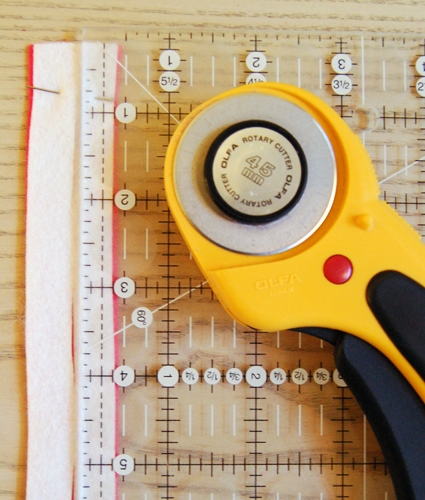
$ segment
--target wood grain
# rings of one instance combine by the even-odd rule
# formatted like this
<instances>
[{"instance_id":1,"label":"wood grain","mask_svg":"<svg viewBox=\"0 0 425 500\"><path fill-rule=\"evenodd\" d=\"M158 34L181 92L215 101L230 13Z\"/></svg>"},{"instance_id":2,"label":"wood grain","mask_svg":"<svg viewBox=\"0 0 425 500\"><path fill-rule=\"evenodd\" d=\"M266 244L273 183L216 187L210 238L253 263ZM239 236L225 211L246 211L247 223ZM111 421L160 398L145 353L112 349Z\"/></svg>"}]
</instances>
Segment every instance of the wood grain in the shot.
<instances>
[{"instance_id":1,"label":"wood grain","mask_svg":"<svg viewBox=\"0 0 425 500\"><path fill-rule=\"evenodd\" d=\"M114 0L9 0L0 0L0 167L0 349L0 499L25 499L26 425L25 354L24 348L25 270L25 163L27 111L26 97L27 49L29 44L47 41L80 39L83 26L167 26L171 28L203 25L207 28L232 27L285 30L318 30L422 33L425 26L425 12L422 2L416 0L394 1L377 0L373 1L265 0L218 0L211 2L184 0L173 3L166 0L128 0L121 2Z\"/></svg>"}]
</instances>

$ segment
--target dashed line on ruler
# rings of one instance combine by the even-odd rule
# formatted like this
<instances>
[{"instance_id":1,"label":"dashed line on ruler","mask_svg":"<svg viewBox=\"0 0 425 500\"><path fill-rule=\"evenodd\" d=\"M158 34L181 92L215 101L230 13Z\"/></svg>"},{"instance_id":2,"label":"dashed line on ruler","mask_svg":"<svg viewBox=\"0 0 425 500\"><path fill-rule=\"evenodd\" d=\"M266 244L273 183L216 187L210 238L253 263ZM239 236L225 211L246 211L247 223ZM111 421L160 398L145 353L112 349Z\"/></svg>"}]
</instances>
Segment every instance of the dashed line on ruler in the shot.
<instances>
[{"instance_id":1,"label":"dashed line on ruler","mask_svg":"<svg viewBox=\"0 0 425 500\"><path fill-rule=\"evenodd\" d=\"M215 326L214 322L214 318L212 315L211 320L211 347L214 348L214 336L215 332L214 330Z\"/></svg>"},{"instance_id":2,"label":"dashed line on ruler","mask_svg":"<svg viewBox=\"0 0 425 500\"><path fill-rule=\"evenodd\" d=\"M210 409L210 434L212 438L214 435L214 404L211 404Z\"/></svg>"},{"instance_id":3,"label":"dashed line on ruler","mask_svg":"<svg viewBox=\"0 0 425 500\"><path fill-rule=\"evenodd\" d=\"M124 315L122 318L122 346L125 347L126 345L127 335L127 331L126 318Z\"/></svg>"},{"instance_id":4,"label":"dashed line on ruler","mask_svg":"<svg viewBox=\"0 0 425 500\"><path fill-rule=\"evenodd\" d=\"M122 406L122 436L125 437L126 433L126 414L125 412L126 408L124 403Z\"/></svg>"},{"instance_id":5,"label":"dashed line on ruler","mask_svg":"<svg viewBox=\"0 0 425 500\"><path fill-rule=\"evenodd\" d=\"M125 314L122 318L122 325L123 323L122 332L123 332L122 339L122 347L125 348L126 346L126 330L127 326L126 325L126 318Z\"/></svg>"},{"instance_id":6,"label":"dashed line on ruler","mask_svg":"<svg viewBox=\"0 0 425 500\"><path fill-rule=\"evenodd\" d=\"M405 60L403 63L403 82L404 84L403 89L406 93L407 89L407 64Z\"/></svg>"},{"instance_id":7,"label":"dashed line on ruler","mask_svg":"<svg viewBox=\"0 0 425 500\"><path fill-rule=\"evenodd\" d=\"M384 175L387 176L387 144L384 144L383 147L383 159L384 171Z\"/></svg>"},{"instance_id":8,"label":"dashed line on ruler","mask_svg":"<svg viewBox=\"0 0 425 500\"><path fill-rule=\"evenodd\" d=\"M298 436L302 437L302 406L300 403L298 406Z\"/></svg>"},{"instance_id":9,"label":"dashed line on ruler","mask_svg":"<svg viewBox=\"0 0 425 500\"><path fill-rule=\"evenodd\" d=\"M297 63L298 67L297 68L298 77L297 82L298 87L301 88L301 60L302 59L298 58Z\"/></svg>"},{"instance_id":10,"label":"dashed line on ruler","mask_svg":"<svg viewBox=\"0 0 425 500\"><path fill-rule=\"evenodd\" d=\"M319 58L319 89L322 90L323 86L323 59L321 58Z\"/></svg>"},{"instance_id":11,"label":"dashed line on ruler","mask_svg":"<svg viewBox=\"0 0 425 500\"><path fill-rule=\"evenodd\" d=\"M384 59L382 62L382 79L383 81L382 86L382 90L385 91L386 91L386 62Z\"/></svg>"},{"instance_id":12,"label":"dashed line on ruler","mask_svg":"<svg viewBox=\"0 0 425 500\"><path fill-rule=\"evenodd\" d=\"M212 79L211 84L213 88L215 85L215 58L216 57L212 56L211 68L212 74Z\"/></svg>"},{"instance_id":13,"label":"dashed line on ruler","mask_svg":"<svg viewBox=\"0 0 425 500\"><path fill-rule=\"evenodd\" d=\"M125 227L123 230L123 259L126 260L127 256L127 231Z\"/></svg>"},{"instance_id":14,"label":"dashed line on ruler","mask_svg":"<svg viewBox=\"0 0 425 500\"><path fill-rule=\"evenodd\" d=\"M127 140L124 140L124 172L127 172Z\"/></svg>"},{"instance_id":15,"label":"dashed line on ruler","mask_svg":"<svg viewBox=\"0 0 425 500\"><path fill-rule=\"evenodd\" d=\"M276 434L278 438L280 435L280 406L279 403L276 407Z\"/></svg>"}]
</instances>

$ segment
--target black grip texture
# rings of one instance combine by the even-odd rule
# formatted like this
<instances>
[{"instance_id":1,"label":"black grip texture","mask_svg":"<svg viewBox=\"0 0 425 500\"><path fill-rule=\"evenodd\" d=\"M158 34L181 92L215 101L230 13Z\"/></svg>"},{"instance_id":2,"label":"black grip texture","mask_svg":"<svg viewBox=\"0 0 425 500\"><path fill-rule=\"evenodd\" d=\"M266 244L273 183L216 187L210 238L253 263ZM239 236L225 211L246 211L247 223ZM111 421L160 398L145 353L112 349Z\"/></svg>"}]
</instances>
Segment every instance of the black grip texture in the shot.
<instances>
[{"instance_id":1,"label":"black grip texture","mask_svg":"<svg viewBox=\"0 0 425 500\"><path fill-rule=\"evenodd\" d=\"M386 271L378 274L371 280L367 289L367 299L369 306L384 330L404 357L425 381L425 288L410 278L396 271Z\"/></svg>"},{"instance_id":2,"label":"black grip texture","mask_svg":"<svg viewBox=\"0 0 425 500\"><path fill-rule=\"evenodd\" d=\"M302 328L298 330L326 340L335 346L335 361L337 368L364 412L375 434L383 452L390 472L396 494L398 500L425 500L425 405L409 383L399 371L382 353L365 341L346 333L324 328ZM425 381L425 289L412 279L398 272L390 270L378 274L370 281L366 293L366 298L371 310L384 330L403 356Z\"/></svg>"},{"instance_id":3,"label":"black grip texture","mask_svg":"<svg viewBox=\"0 0 425 500\"><path fill-rule=\"evenodd\" d=\"M342 334L335 347L335 360L337 368L364 412L376 436L385 457L391 476L396 494L398 500L423 500L425 496L425 405L407 381L387 358L371 345L356 337L350 335Z\"/></svg>"}]
</instances>

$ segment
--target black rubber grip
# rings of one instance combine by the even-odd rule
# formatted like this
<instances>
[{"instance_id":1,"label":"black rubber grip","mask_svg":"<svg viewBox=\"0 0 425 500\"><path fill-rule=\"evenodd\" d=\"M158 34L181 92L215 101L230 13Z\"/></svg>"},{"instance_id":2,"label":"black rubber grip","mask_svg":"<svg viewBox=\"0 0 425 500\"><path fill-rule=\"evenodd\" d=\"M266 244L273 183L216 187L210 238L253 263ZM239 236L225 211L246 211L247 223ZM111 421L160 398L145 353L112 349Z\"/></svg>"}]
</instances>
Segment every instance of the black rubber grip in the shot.
<instances>
[{"instance_id":1,"label":"black rubber grip","mask_svg":"<svg viewBox=\"0 0 425 500\"><path fill-rule=\"evenodd\" d=\"M425 381L425 288L410 278L398 272L392 271L386 271L378 274L371 280L367 290L367 299L369 306L384 330L394 343L405 358Z\"/></svg>"},{"instance_id":2,"label":"black rubber grip","mask_svg":"<svg viewBox=\"0 0 425 500\"><path fill-rule=\"evenodd\" d=\"M320 338L334 345L335 349L334 355L337 368L365 414L375 434L383 452L393 483L398 500L425 500L425 405L403 376L382 353L361 339L336 330L320 328L301 328L297 330Z\"/></svg>"},{"instance_id":3,"label":"black rubber grip","mask_svg":"<svg viewBox=\"0 0 425 500\"><path fill-rule=\"evenodd\" d=\"M385 457L391 476L396 494L398 500L423 500L425 496L425 405L407 381L387 358L369 344L356 337L349 335L342 335L337 343L335 350L335 360L337 368L364 412L377 438Z\"/></svg>"}]
</instances>

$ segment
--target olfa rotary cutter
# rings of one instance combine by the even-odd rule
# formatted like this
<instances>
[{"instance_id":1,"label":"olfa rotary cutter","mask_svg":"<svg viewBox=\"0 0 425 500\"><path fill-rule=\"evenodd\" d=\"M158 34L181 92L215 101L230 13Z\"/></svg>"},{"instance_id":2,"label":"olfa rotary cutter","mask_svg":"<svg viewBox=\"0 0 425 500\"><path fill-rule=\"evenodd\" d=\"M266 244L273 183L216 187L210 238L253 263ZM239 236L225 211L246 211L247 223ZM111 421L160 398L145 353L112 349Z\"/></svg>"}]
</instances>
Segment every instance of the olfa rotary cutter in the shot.
<instances>
[{"instance_id":1,"label":"olfa rotary cutter","mask_svg":"<svg viewBox=\"0 0 425 500\"><path fill-rule=\"evenodd\" d=\"M425 248L416 233L378 197L378 184L368 155L360 141L338 115L317 97L296 87L268 83L239 88L211 99L189 115L174 134L166 156L165 183L169 205L177 224L197 262L223 306L237 321L254 328L269 331L295 329L323 338L335 346L336 366L366 414L380 443L390 470L398 499L425 499Z\"/></svg>"}]
</instances>

